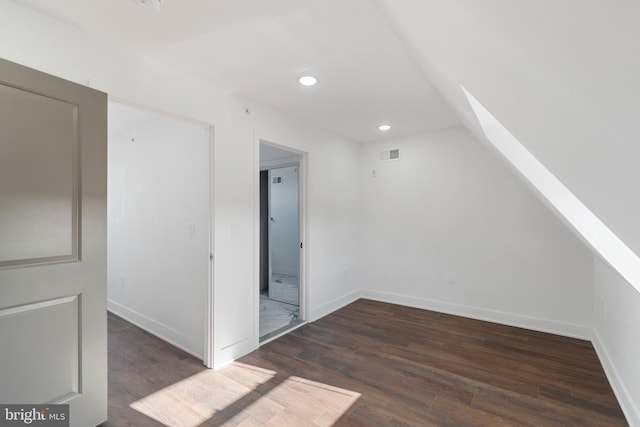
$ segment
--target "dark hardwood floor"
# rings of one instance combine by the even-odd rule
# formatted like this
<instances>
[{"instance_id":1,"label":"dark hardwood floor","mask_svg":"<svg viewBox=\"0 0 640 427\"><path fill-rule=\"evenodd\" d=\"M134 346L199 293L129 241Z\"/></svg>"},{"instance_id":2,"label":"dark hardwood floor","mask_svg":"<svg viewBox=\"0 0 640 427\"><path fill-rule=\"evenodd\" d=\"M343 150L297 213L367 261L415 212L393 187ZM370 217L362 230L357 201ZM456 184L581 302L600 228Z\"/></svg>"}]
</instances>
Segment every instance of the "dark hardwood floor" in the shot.
<instances>
[{"instance_id":1,"label":"dark hardwood floor","mask_svg":"<svg viewBox=\"0 0 640 427\"><path fill-rule=\"evenodd\" d=\"M263 346L258 350L215 372L204 368L201 362L113 315L109 315L109 421L103 426L195 426L199 425L284 426L330 425L345 426L503 426L622 426L627 425L596 355L589 342L427 311L364 300L360 300L330 315Z\"/></svg>"}]
</instances>

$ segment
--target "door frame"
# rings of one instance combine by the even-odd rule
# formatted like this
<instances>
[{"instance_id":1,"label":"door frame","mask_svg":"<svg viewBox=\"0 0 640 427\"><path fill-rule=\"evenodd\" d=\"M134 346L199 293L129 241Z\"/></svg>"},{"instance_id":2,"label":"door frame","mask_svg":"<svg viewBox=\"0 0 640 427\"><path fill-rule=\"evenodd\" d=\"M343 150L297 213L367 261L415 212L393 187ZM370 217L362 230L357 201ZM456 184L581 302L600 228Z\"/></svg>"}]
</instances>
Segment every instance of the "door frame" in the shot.
<instances>
[{"instance_id":1,"label":"door frame","mask_svg":"<svg viewBox=\"0 0 640 427\"><path fill-rule=\"evenodd\" d=\"M209 265L205 314L205 320L203 350L203 362L207 368L213 369L215 365L214 360L216 344L216 338L214 334L214 309L215 287L214 283L215 263L214 249L215 241L215 213L214 204L215 200L214 183L214 158L215 152L214 148L215 136L215 126L210 124L208 128L209 168L209 228L208 232L209 238Z\"/></svg>"},{"instance_id":2,"label":"door frame","mask_svg":"<svg viewBox=\"0 0 640 427\"><path fill-rule=\"evenodd\" d=\"M254 141L254 250L254 284L253 288L254 298L254 348L257 348L307 323L308 319L309 296L307 270L307 250L308 244L307 221L307 185L308 181L307 172L308 153L304 151L285 145L273 142L255 134ZM260 283L260 169L260 143L276 148L290 152L295 156L299 156L298 165L298 180L299 230L298 234L301 246L299 253L299 273L300 323L291 328L279 334L261 342L259 338ZM286 166L284 161L282 165Z\"/></svg>"},{"instance_id":3,"label":"door frame","mask_svg":"<svg viewBox=\"0 0 640 427\"><path fill-rule=\"evenodd\" d=\"M207 184L209 187L209 217L207 234L209 239L208 246L208 254L203 254L209 257L208 272L208 279L206 285L206 298L204 310L205 314L203 319L204 325L203 351L202 358L204 365L208 368L214 368L215 341L214 332L214 266L214 223L214 154L215 126L211 123L205 122L179 115L120 97L108 95L108 102L113 102L138 109L157 113L192 124L196 126L200 126L207 132L208 160L208 180Z\"/></svg>"}]
</instances>

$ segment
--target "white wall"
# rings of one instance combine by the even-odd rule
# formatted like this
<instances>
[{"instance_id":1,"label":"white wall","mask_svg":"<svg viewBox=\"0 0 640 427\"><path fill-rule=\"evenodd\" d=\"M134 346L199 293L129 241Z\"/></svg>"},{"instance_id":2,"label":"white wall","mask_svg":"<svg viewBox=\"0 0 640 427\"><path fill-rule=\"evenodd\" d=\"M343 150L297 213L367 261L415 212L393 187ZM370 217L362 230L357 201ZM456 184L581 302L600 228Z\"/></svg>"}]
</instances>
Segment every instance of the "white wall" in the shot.
<instances>
[{"instance_id":1,"label":"white wall","mask_svg":"<svg viewBox=\"0 0 640 427\"><path fill-rule=\"evenodd\" d=\"M636 76L640 73L640 56L635 55L640 37L640 4L632 1L606 2L591 0L520 2L457 0L446 1L378 0L427 75L471 129L479 130L478 123L460 87L461 83L539 160L634 252L640 255L640 228L636 225L640 212L640 197L637 190L640 174L636 159L640 158L640 122L636 119L640 113L640 84ZM607 310L629 320L632 313L640 312L638 292L625 291L626 298L622 301L620 279L605 278L601 268L596 270L597 297L611 302ZM636 339L625 341L619 338L622 333L630 333L629 327L603 328L599 322L595 331L601 334L601 353L637 355ZM625 391L617 388L618 381L610 379L619 396L628 394L630 401L640 401L640 379L622 358L613 356L611 360L625 376ZM638 409L626 409L626 416L640 426Z\"/></svg>"},{"instance_id":2,"label":"white wall","mask_svg":"<svg viewBox=\"0 0 640 427\"><path fill-rule=\"evenodd\" d=\"M594 333L593 342L609 379L613 386L619 401L627 417L627 421L632 425L640 425L640 377L640 294L608 266L596 257L595 261L594 306Z\"/></svg>"},{"instance_id":3,"label":"white wall","mask_svg":"<svg viewBox=\"0 0 640 427\"><path fill-rule=\"evenodd\" d=\"M633 1L566 0L560 3L550 0L532 2L491 0L480 2L469 0L438 1L380 0L428 76L468 124L476 122L460 88L461 83L532 153L636 253L640 255L640 230L635 220L640 214L640 198L637 191L640 173L635 161L640 155L640 122L636 119L640 113L640 84L637 77L640 72L640 56L633 54L640 46L640 4Z\"/></svg>"},{"instance_id":4,"label":"white wall","mask_svg":"<svg viewBox=\"0 0 640 427\"><path fill-rule=\"evenodd\" d=\"M0 57L107 92L110 96L215 125L215 336L216 364L221 364L257 346L256 308L250 301L258 287L254 246L257 222L257 137L307 152L307 270L309 318L313 320L356 297L358 286L373 278L373 291L411 294L409 300L438 298L447 303L468 304L472 296L480 296L480 312L517 314L550 321L554 325L589 325L589 311L583 300L594 278L583 275L584 253L546 211L530 200L522 184L498 161L471 144L460 152L476 153L488 169L478 172L479 165L463 155L460 161L495 186L481 187L497 205L481 203L482 193L469 193L476 183L463 175L463 169L439 170L435 178L457 175L456 188L469 198L453 197L454 192L438 192L432 206L440 210L437 200L452 208L446 212L461 220L459 227L449 229L451 240L436 229L431 231L437 242L445 242L444 259L427 257L432 236L416 243L412 233L405 242L416 251L409 251L389 236L389 244L411 256L408 268L393 266L403 284L399 289L373 275L359 278L357 232L360 214L360 153L357 145L241 98L230 97L227 92L155 62L17 4L0 2ZM628 1L614 6L604 2L538 3L460 0L442 1L380 0L394 15L432 81L471 124L474 117L458 85L463 82L482 103L637 252L640 240L634 219L640 213L634 185L640 181L634 159L638 158L637 79L638 56L629 55L636 40L638 4ZM620 299L613 286L605 285L603 293L611 300L610 313L618 310L630 319L640 308L637 298ZM627 379L627 388L636 401L640 400L636 369L618 356L611 358ZM603 347L619 346L615 353L636 355L633 342L603 337ZM445 268L456 269L454 289L432 288ZM471 227L468 222L493 225L494 235ZM371 183L362 182L366 206L375 204L365 187ZM455 208L471 206L479 212L478 218ZM500 231L504 226L524 239L517 241ZM505 259L492 258L484 252L487 245ZM491 268L479 267L474 256L482 256ZM435 267L428 275L418 266L429 262ZM470 274L478 273L479 281L468 287ZM568 275L565 264L576 267L576 275ZM541 302L560 292L547 308ZM549 261L548 268L539 272L540 261ZM557 241L565 253L548 246ZM424 208L424 199L413 199L419 208ZM509 267L521 262L521 273ZM611 329L601 329L603 335L613 333ZM507 244L515 244L512 255ZM532 304L522 302L531 296Z\"/></svg>"},{"instance_id":5,"label":"white wall","mask_svg":"<svg viewBox=\"0 0 640 427\"><path fill-rule=\"evenodd\" d=\"M357 233L359 214L359 145L343 138L293 119L272 109L239 96L233 98L229 125L220 130L216 126L215 177L215 243L216 323L215 346L220 350L216 364L228 361L258 346L259 235L259 144L261 140L306 154L302 178L306 197L302 202L307 212L306 233L302 238L306 248L307 260L303 279L307 285L307 293L303 291L307 320L314 320L357 298ZM255 301L253 307L246 304L247 299Z\"/></svg>"},{"instance_id":6,"label":"white wall","mask_svg":"<svg viewBox=\"0 0 640 427\"><path fill-rule=\"evenodd\" d=\"M360 145L344 138L288 117L272 109L247 101L252 111L250 117L257 138L307 153L303 173L306 199L302 201L306 209L306 236L302 236L306 246L307 260L306 280L309 286L308 305L308 320L315 320L354 299L359 282L357 255L359 247L357 243L360 215Z\"/></svg>"},{"instance_id":7,"label":"white wall","mask_svg":"<svg viewBox=\"0 0 640 427\"><path fill-rule=\"evenodd\" d=\"M367 290L365 296L583 338L590 338L592 303L592 255L497 155L463 128L362 146L362 283ZM400 148L401 161L378 162L379 150ZM446 273L454 273L454 284L446 284Z\"/></svg>"},{"instance_id":8,"label":"white wall","mask_svg":"<svg viewBox=\"0 0 640 427\"><path fill-rule=\"evenodd\" d=\"M133 54L110 42L11 2L0 2L0 55L4 58L42 71L105 91L112 97L173 114L215 125L214 171L213 182L215 226L214 233L214 350L217 366L258 346L256 293L258 289L257 255L254 251L254 240L257 233L258 204L257 195L258 175L256 135L276 143L308 152L307 187L308 198L305 203L308 211L307 248L308 318L314 319L350 301L356 288L355 242L359 194L358 173L359 151L356 144L241 98L144 57ZM244 113L247 106L251 108L252 114Z\"/></svg>"},{"instance_id":9,"label":"white wall","mask_svg":"<svg viewBox=\"0 0 640 427\"><path fill-rule=\"evenodd\" d=\"M228 111L228 94L224 90L205 84L200 80L174 70L146 57L134 54L108 40L102 39L84 31L10 1L0 1L0 37L3 41L0 45L0 57L80 84L89 86L108 93L111 99L118 99L208 123L223 121Z\"/></svg>"},{"instance_id":10,"label":"white wall","mask_svg":"<svg viewBox=\"0 0 640 427\"><path fill-rule=\"evenodd\" d=\"M288 166L290 167L278 168L269 170L270 200L270 215L273 219L270 223L270 232L269 236L271 265L272 273L298 277L299 259L299 225L298 216L299 212L298 197L298 166ZM272 180L278 176L282 182L276 183Z\"/></svg>"},{"instance_id":11,"label":"white wall","mask_svg":"<svg viewBox=\"0 0 640 427\"><path fill-rule=\"evenodd\" d=\"M209 153L208 132L203 127L165 116L161 116L109 137L108 190L108 306L110 310L202 359L205 319L205 300L209 274Z\"/></svg>"}]
</instances>

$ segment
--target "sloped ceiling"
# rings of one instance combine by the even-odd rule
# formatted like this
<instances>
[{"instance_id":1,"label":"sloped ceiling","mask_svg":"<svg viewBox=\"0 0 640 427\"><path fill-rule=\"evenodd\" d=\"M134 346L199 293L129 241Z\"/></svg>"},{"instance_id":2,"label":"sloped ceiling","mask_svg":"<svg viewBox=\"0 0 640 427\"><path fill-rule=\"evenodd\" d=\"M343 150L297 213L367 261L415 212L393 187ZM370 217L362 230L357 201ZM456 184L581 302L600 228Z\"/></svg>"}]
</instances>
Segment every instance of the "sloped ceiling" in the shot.
<instances>
[{"instance_id":1,"label":"sloped ceiling","mask_svg":"<svg viewBox=\"0 0 640 427\"><path fill-rule=\"evenodd\" d=\"M638 196L640 141L640 54L640 3L634 0L607 2L596 0L537 1L475 0L164 0L159 11L136 0L15 0L26 5L219 86L225 87L357 141L371 141L437 130L463 123L482 138L482 129L462 89L463 85L529 152L638 255L640 251L640 200ZM304 88L295 81L303 74L313 74L320 80L316 87ZM389 133L381 134L375 127L385 121L395 125Z\"/></svg>"},{"instance_id":2,"label":"sloped ceiling","mask_svg":"<svg viewBox=\"0 0 640 427\"><path fill-rule=\"evenodd\" d=\"M605 2L596 0L538 1L534 2L494 0L479 1L469 0L380 0L379 4L415 59L467 125L482 136L477 120L463 92L463 86L532 154L621 240L637 255L640 251L640 198L638 188L640 181L640 119L640 54L640 3L628 0Z\"/></svg>"},{"instance_id":3,"label":"sloped ceiling","mask_svg":"<svg viewBox=\"0 0 640 427\"><path fill-rule=\"evenodd\" d=\"M149 1L144 6L137 0L15 0L20 3L110 40L116 41L126 48L153 58L219 86L232 90L356 141L368 141L420 133L459 125L459 121L433 86L427 81L374 2L367 0L165 0L157 11ZM296 80L307 73L316 76L319 83L313 87L302 87ZM393 129L382 134L376 127L382 123L393 123Z\"/></svg>"}]
</instances>

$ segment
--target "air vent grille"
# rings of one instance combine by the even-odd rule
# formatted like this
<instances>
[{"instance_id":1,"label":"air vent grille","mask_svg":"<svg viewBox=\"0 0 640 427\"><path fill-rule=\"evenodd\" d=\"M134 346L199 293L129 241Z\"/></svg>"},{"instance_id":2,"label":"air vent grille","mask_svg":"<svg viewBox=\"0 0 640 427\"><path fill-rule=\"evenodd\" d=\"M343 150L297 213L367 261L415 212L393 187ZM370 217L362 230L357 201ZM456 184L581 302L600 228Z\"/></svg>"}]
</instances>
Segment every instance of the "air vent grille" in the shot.
<instances>
[{"instance_id":1,"label":"air vent grille","mask_svg":"<svg viewBox=\"0 0 640 427\"><path fill-rule=\"evenodd\" d=\"M388 161L399 160L400 158L400 151L397 147L396 149L392 149L379 152L379 161Z\"/></svg>"}]
</instances>

